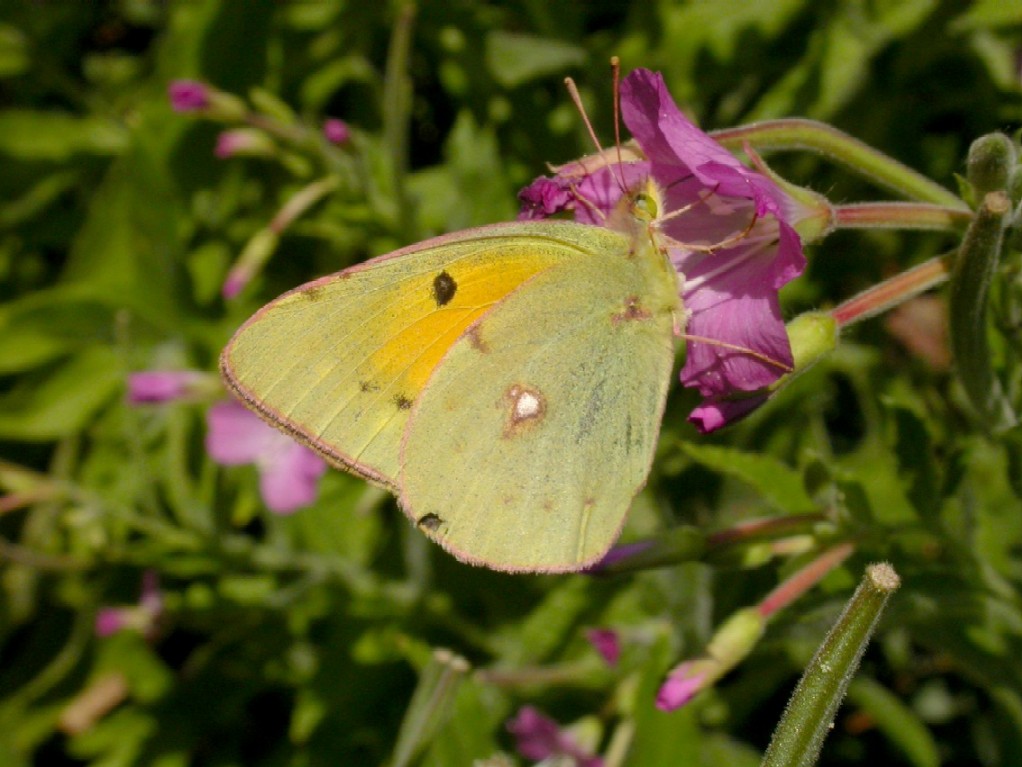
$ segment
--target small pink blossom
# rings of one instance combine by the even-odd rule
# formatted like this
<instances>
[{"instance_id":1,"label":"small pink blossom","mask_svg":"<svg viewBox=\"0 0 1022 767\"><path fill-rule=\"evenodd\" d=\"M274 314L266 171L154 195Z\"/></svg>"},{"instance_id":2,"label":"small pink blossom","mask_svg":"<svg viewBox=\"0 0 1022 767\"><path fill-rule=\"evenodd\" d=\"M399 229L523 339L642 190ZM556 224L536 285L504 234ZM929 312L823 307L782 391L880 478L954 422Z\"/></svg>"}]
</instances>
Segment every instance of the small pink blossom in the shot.
<instances>
[{"instance_id":1,"label":"small pink blossom","mask_svg":"<svg viewBox=\"0 0 1022 767\"><path fill-rule=\"evenodd\" d=\"M128 608L103 607L97 613L95 624L95 632L98 637L108 637L120 631L128 625L129 621Z\"/></svg>"},{"instance_id":2,"label":"small pink blossom","mask_svg":"<svg viewBox=\"0 0 1022 767\"><path fill-rule=\"evenodd\" d=\"M548 717L532 706L526 706L521 708L516 716L507 723L507 729L516 737L516 749L523 756L531 760L542 760L555 756L567 756L573 758L577 767L602 767L603 759L583 750L572 737L561 729L557 722Z\"/></svg>"},{"instance_id":3,"label":"small pink blossom","mask_svg":"<svg viewBox=\"0 0 1022 767\"><path fill-rule=\"evenodd\" d=\"M680 291L687 317L688 352L681 373L682 384L697 389L711 403L738 393L755 392L774 382L794 364L778 301L778 289L802 272L805 264L801 242L792 224L811 213L769 177L748 168L685 117L672 100L660 75L641 68L628 75L621 84L621 115L645 157L618 163L610 152L598 157L594 169L582 161L563 167L554 178L541 178L521 193L524 218L542 218L562 210L572 211L579 222L608 226L624 190L635 190L652 178L665 197L657 224L670 259L684 279ZM758 405L748 401L742 406L716 408L717 419L694 413L691 419L705 432Z\"/></svg>"},{"instance_id":4,"label":"small pink blossom","mask_svg":"<svg viewBox=\"0 0 1022 767\"><path fill-rule=\"evenodd\" d=\"M172 109L181 113L200 111L208 108L210 104L210 88L205 84L198 81L186 79L179 79L171 82L168 88L168 93Z\"/></svg>"},{"instance_id":5,"label":"small pink blossom","mask_svg":"<svg viewBox=\"0 0 1022 767\"><path fill-rule=\"evenodd\" d=\"M190 398L200 391L210 375L199 371L171 371L143 371L128 375L128 401L133 404L152 403L159 403Z\"/></svg>"},{"instance_id":6,"label":"small pink blossom","mask_svg":"<svg viewBox=\"0 0 1022 767\"><path fill-rule=\"evenodd\" d=\"M707 680L706 670L697 668L697 664L690 662L686 662L681 664L672 671L657 693L656 706L663 711L673 711L689 702L704 687Z\"/></svg>"},{"instance_id":7,"label":"small pink blossom","mask_svg":"<svg viewBox=\"0 0 1022 767\"><path fill-rule=\"evenodd\" d=\"M146 570L142 576L141 594L138 604L133 606L103 607L97 613L94 626L95 633L100 637L107 637L124 630L134 630L150 638L155 633L159 620L163 613L164 604L157 573L153 570Z\"/></svg>"},{"instance_id":8,"label":"small pink blossom","mask_svg":"<svg viewBox=\"0 0 1022 767\"><path fill-rule=\"evenodd\" d=\"M610 666L614 666L618 663L621 653L621 647L619 638L617 632L611 629L601 628L594 628L586 631L586 637L596 650Z\"/></svg>"},{"instance_id":9,"label":"small pink blossom","mask_svg":"<svg viewBox=\"0 0 1022 767\"><path fill-rule=\"evenodd\" d=\"M212 406L207 412L207 425L206 450L213 460L223 465L255 464L260 474L260 493L268 508L276 513L287 514L314 502L318 491L318 481L327 466L313 451L266 424L236 401L225 401Z\"/></svg>"},{"instance_id":10,"label":"small pink blossom","mask_svg":"<svg viewBox=\"0 0 1022 767\"><path fill-rule=\"evenodd\" d=\"M338 118L329 118L324 121L322 128L324 137L332 144L342 144L347 142L350 137L350 130L346 122Z\"/></svg>"},{"instance_id":11,"label":"small pink blossom","mask_svg":"<svg viewBox=\"0 0 1022 767\"><path fill-rule=\"evenodd\" d=\"M221 293L224 299L233 299L241 292L251 279L250 269L243 265L239 265L230 270L222 286Z\"/></svg>"},{"instance_id":12,"label":"small pink blossom","mask_svg":"<svg viewBox=\"0 0 1022 767\"><path fill-rule=\"evenodd\" d=\"M238 155L265 155L273 152L273 144L263 133L249 128L240 128L223 131L218 135L214 151L215 156L220 159L225 159Z\"/></svg>"}]
</instances>

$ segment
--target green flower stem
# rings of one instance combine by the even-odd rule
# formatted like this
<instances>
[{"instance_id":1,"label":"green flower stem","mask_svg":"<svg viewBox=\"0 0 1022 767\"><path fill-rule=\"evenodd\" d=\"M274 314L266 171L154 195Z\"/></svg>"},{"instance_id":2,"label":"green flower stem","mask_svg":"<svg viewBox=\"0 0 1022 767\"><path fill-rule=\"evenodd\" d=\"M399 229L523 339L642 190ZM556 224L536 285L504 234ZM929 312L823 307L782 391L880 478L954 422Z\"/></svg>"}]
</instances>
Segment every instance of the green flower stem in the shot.
<instances>
[{"instance_id":1,"label":"green flower stem","mask_svg":"<svg viewBox=\"0 0 1022 767\"><path fill-rule=\"evenodd\" d=\"M384 144L389 149L394 190L401 230L410 239L414 239L412 208L405 186L405 182L409 161L408 138L412 101L412 84L408 73L413 24L417 9L413 2L405 2L399 10L393 28L388 52L382 97L383 131Z\"/></svg>"},{"instance_id":2,"label":"green flower stem","mask_svg":"<svg viewBox=\"0 0 1022 767\"><path fill-rule=\"evenodd\" d=\"M316 203L338 188L340 181L336 176L327 176L306 186L292 196L273 217L268 227L272 231L278 235Z\"/></svg>"},{"instance_id":3,"label":"green flower stem","mask_svg":"<svg viewBox=\"0 0 1022 767\"><path fill-rule=\"evenodd\" d=\"M547 666L493 667L476 671L473 678L483 685L497 687L507 690L535 689L545 687L567 688L572 687L584 687L592 682L594 671L594 665L586 660Z\"/></svg>"},{"instance_id":4,"label":"green flower stem","mask_svg":"<svg viewBox=\"0 0 1022 767\"><path fill-rule=\"evenodd\" d=\"M896 276L877 284L840 304L832 310L831 314L841 328L869 318L888 310L946 281L949 276L954 254L946 254L931 259Z\"/></svg>"},{"instance_id":5,"label":"green flower stem","mask_svg":"<svg viewBox=\"0 0 1022 767\"><path fill-rule=\"evenodd\" d=\"M328 176L306 186L292 196L278 211L267 225L255 233L246 244L227 277L225 284L231 286L227 294L232 297L255 276L276 250L282 233L298 218L339 186L340 180L335 176Z\"/></svg>"},{"instance_id":6,"label":"green flower stem","mask_svg":"<svg viewBox=\"0 0 1022 767\"><path fill-rule=\"evenodd\" d=\"M299 146L310 144L316 136L302 124L287 124L282 121L258 112L247 111L244 117L244 122L248 125L291 144Z\"/></svg>"},{"instance_id":7,"label":"green flower stem","mask_svg":"<svg viewBox=\"0 0 1022 767\"><path fill-rule=\"evenodd\" d=\"M869 566L861 583L807 668L794 692L762 761L761 767L809 767L815 763L841 701L856 670L862 655L889 597L900 586L900 579L890 565L882 563Z\"/></svg>"},{"instance_id":8,"label":"green flower stem","mask_svg":"<svg viewBox=\"0 0 1022 767\"><path fill-rule=\"evenodd\" d=\"M469 669L469 665L465 659L445 649L437 649L422 671L419 681L399 730L391 767L405 767L413 762L420 752L451 716L456 693Z\"/></svg>"},{"instance_id":9,"label":"green flower stem","mask_svg":"<svg viewBox=\"0 0 1022 767\"><path fill-rule=\"evenodd\" d=\"M734 550L757 542L811 533L816 525L828 521L824 515L815 513L790 515L749 521L724 530L709 534L695 526L677 526L655 538L622 545L612 550L603 560L585 572L595 575L615 575L640 571L698 560L713 561L724 559Z\"/></svg>"},{"instance_id":10,"label":"green flower stem","mask_svg":"<svg viewBox=\"0 0 1022 767\"><path fill-rule=\"evenodd\" d=\"M958 207L950 208L945 206L923 203L882 202L880 203L865 203L834 206L833 211L834 215L833 222L835 228L874 228L949 231L963 231L972 219L972 212Z\"/></svg>"},{"instance_id":11,"label":"green flower stem","mask_svg":"<svg viewBox=\"0 0 1022 767\"><path fill-rule=\"evenodd\" d=\"M825 515L818 513L806 513L808 514L789 515L750 520L708 535L706 542L707 549L712 551L763 540L770 540L812 531L813 526L828 520Z\"/></svg>"},{"instance_id":12,"label":"green flower stem","mask_svg":"<svg viewBox=\"0 0 1022 767\"><path fill-rule=\"evenodd\" d=\"M746 143L758 150L806 150L815 152L843 165L876 183L911 199L962 210L966 208L965 203L951 192L924 176L862 142L824 123L807 119L789 118L762 122L711 132L712 136L725 147L732 150L741 150Z\"/></svg>"},{"instance_id":13,"label":"green flower stem","mask_svg":"<svg viewBox=\"0 0 1022 767\"><path fill-rule=\"evenodd\" d=\"M986 194L963 241L955 261L949 300L951 345L958 375L969 398L987 426L994 432L1002 431L1018 424L1018 418L1008 402L994 371L987 336L987 307L991 282L998 266L1005 227L1011 212L1010 200L1004 192L998 191Z\"/></svg>"},{"instance_id":14,"label":"green flower stem","mask_svg":"<svg viewBox=\"0 0 1022 767\"><path fill-rule=\"evenodd\" d=\"M760 602L757 608L762 618L768 618L778 611L786 607L818 583L824 577L848 558L854 550L854 546L846 541L826 551L779 585Z\"/></svg>"}]
</instances>

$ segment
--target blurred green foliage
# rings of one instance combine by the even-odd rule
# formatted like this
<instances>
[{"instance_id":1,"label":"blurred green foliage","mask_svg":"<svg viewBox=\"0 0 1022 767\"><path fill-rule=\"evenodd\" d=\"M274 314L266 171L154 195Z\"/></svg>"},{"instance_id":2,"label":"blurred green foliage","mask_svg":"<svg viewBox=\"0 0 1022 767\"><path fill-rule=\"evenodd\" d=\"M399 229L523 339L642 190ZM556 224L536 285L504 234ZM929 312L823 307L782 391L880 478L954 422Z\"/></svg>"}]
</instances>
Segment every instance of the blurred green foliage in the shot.
<instances>
[{"instance_id":1,"label":"blurred green foliage","mask_svg":"<svg viewBox=\"0 0 1022 767\"><path fill-rule=\"evenodd\" d=\"M663 71L677 101L707 129L794 114L828 121L954 189L972 139L1022 124L1022 4L1014 0L592 2L246 3L136 1L88 3L13 1L0 9L0 491L0 738L3 765L378 765L390 759L417 680L436 647L450 648L473 664L450 703L451 716L420 750L421 765L464 765L514 747L503 723L524 703L536 705L566 724L589 716L601 750L624 754L627 765L755 765L800 671L869 560L889 559L904 578L826 746L821 765L1022 765L1022 443L1016 430L993 441L978 429L946 368L919 358L881 318L856 329L833 354L746 422L706 439L684 424L692 394L672 394L654 474L630 516L625 541L684 524L711 532L754 517L821 511L829 520L801 552L750 546L729 556L616 578L508 576L460 565L416 533L383 493L331 471L314 506L287 517L269 515L259 501L253 467L220 469L204 455L202 406L129 407L123 394L129 371L209 368L233 329L262 303L301 282L434 234L514 217L516 190L546 168L592 149L561 81L575 77L594 125L609 144L613 119L608 57ZM700 650L726 615L757 600L834 536L856 540L857 555L773 623L745 665L678 713L658 713L652 700L667 668ZM166 86L178 77L202 80L314 133L325 116L344 118L354 131L350 145L332 152L281 148L276 158L214 158L218 126L170 111ZM839 232L810 253L810 270L785 293L787 315L830 304L954 245L947 236ZM340 188L289 227L274 258L236 301L224 302L219 289L237 254L295 192L327 171L341 178ZM155 634L93 635L99 608L134 603L145 570L159 572L165 610ZM773 167L837 201L881 198L875 190L812 157L785 155ZM583 637L592 625L619 629L625 648L619 666L608 668Z\"/></svg>"}]
</instances>

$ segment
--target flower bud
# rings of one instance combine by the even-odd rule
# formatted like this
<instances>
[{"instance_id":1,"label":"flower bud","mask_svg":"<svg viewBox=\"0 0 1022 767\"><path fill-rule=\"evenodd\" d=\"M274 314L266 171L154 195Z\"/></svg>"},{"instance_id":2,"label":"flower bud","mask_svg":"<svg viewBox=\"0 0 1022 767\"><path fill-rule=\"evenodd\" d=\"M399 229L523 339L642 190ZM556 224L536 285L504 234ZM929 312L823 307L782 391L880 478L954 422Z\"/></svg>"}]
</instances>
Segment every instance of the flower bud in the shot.
<instances>
[{"instance_id":1,"label":"flower bud","mask_svg":"<svg viewBox=\"0 0 1022 767\"><path fill-rule=\"evenodd\" d=\"M1004 190L1007 185L1010 172L1017 162L1017 151L1013 142L1003 133L991 133L974 141L970 148L967 161L967 178L979 198L989 192Z\"/></svg>"},{"instance_id":2,"label":"flower bud","mask_svg":"<svg viewBox=\"0 0 1022 767\"><path fill-rule=\"evenodd\" d=\"M225 159L235 156L270 156L275 152L276 148L273 142L264 132L250 128L239 128L221 132L218 137L214 151L215 156L220 159Z\"/></svg>"},{"instance_id":3,"label":"flower bud","mask_svg":"<svg viewBox=\"0 0 1022 767\"><path fill-rule=\"evenodd\" d=\"M687 703L700 691L713 684L745 658L761 638L766 624L766 619L756 607L742 609L734 613L720 626L707 646L702 656L682 662L672 670L658 692L656 704L660 710L672 711Z\"/></svg>"},{"instance_id":4,"label":"flower bud","mask_svg":"<svg viewBox=\"0 0 1022 767\"><path fill-rule=\"evenodd\" d=\"M796 375L806 370L823 357L836 349L839 339L839 329L837 321L829 312L807 312L790 321L786 327L793 354L794 368L792 375Z\"/></svg>"}]
</instances>

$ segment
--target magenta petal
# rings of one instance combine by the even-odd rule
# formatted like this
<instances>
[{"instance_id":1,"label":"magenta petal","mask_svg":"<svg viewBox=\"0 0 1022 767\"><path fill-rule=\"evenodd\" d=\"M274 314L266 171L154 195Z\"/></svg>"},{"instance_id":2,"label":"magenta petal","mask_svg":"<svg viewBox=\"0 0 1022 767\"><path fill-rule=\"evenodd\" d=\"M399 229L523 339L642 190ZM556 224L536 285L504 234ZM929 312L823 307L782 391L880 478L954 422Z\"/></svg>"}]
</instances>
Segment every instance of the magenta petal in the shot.
<instances>
[{"instance_id":1,"label":"magenta petal","mask_svg":"<svg viewBox=\"0 0 1022 767\"><path fill-rule=\"evenodd\" d=\"M94 629L97 636L102 637L108 637L118 632L124 628L126 624L124 614L124 610L121 608L104 607L97 612L95 620Z\"/></svg>"},{"instance_id":2,"label":"magenta petal","mask_svg":"<svg viewBox=\"0 0 1022 767\"><path fill-rule=\"evenodd\" d=\"M267 444L272 442L278 435L275 430L241 405L233 401L224 401L216 404L209 408L206 417L207 423L206 450L213 460L222 465L238 465L255 462L267 451Z\"/></svg>"},{"instance_id":3,"label":"magenta petal","mask_svg":"<svg viewBox=\"0 0 1022 767\"><path fill-rule=\"evenodd\" d=\"M541 760L558 753L560 744L560 732L558 723L531 706L523 706L515 717L507 723L507 729L516 737L516 750L524 757L535 760Z\"/></svg>"},{"instance_id":4,"label":"magenta petal","mask_svg":"<svg viewBox=\"0 0 1022 767\"><path fill-rule=\"evenodd\" d=\"M652 164L654 178L666 189L688 175L695 175L705 188L715 189L719 195L756 200L758 213L777 212L781 196L780 191L769 179L745 167L734 156L695 125L679 110L666 87L661 74L645 69L636 69L625 78L621 86L621 107L624 121Z\"/></svg>"},{"instance_id":5,"label":"magenta petal","mask_svg":"<svg viewBox=\"0 0 1022 767\"><path fill-rule=\"evenodd\" d=\"M331 143L336 144L341 144L346 142L350 137L350 130L347 124L342 120L338 118L329 118L324 121L322 128L324 137Z\"/></svg>"},{"instance_id":6,"label":"magenta petal","mask_svg":"<svg viewBox=\"0 0 1022 767\"><path fill-rule=\"evenodd\" d=\"M710 397L737 391L753 391L769 385L794 364L776 295L766 293L755 296L737 297L703 288L703 295L695 302L697 307L710 301L716 302L710 310L698 311L696 307L685 332L693 336L712 339L740 348L734 349L701 341L689 341L686 361L679 377L685 386L696 388L703 396ZM753 350L767 359L754 356L743 350Z\"/></svg>"},{"instance_id":7,"label":"magenta petal","mask_svg":"<svg viewBox=\"0 0 1022 767\"><path fill-rule=\"evenodd\" d=\"M201 110L209 106L209 89L207 85L199 81L180 79L171 82L168 87L168 94L173 110L179 112L191 112Z\"/></svg>"},{"instance_id":8,"label":"magenta petal","mask_svg":"<svg viewBox=\"0 0 1022 767\"><path fill-rule=\"evenodd\" d=\"M794 364L781 313L776 285L791 271L791 260L802 262L801 249L791 253L762 246L751 238L733 248L711 253L691 253L680 259L686 281L683 298L690 317L685 332L693 337L713 339L738 348L733 349L707 342L691 341L681 379L684 385L698 388L702 396L715 396L734 391L752 391L769 385ZM783 231L789 227L782 225L782 246L784 242ZM755 351L761 358L743 350Z\"/></svg>"},{"instance_id":9,"label":"magenta petal","mask_svg":"<svg viewBox=\"0 0 1022 767\"><path fill-rule=\"evenodd\" d=\"M705 677L705 674L694 673L689 663L683 663L672 672L657 693L656 706L663 711L673 711L689 702L702 688Z\"/></svg>"},{"instance_id":10,"label":"magenta petal","mask_svg":"<svg viewBox=\"0 0 1022 767\"><path fill-rule=\"evenodd\" d=\"M600 167L590 172L583 172L579 164L570 165L571 175L552 178L540 177L518 194L521 207L519 220L543 219L565 211L574 211L576 222L604 226L608 224L608 217L614 212L625 190L634 189L649 176L650 168L648 163L636 161Z\"/></svg>"},{"instance_id":11,"label":"magenta petal","mask_svg":"<svg viewBox=\"0 0 1022 767\"><path fill-rule=\"evenodd\" d=\"M318 490L318 481L326 469L326 464L311 450L293 441L285 450L280 451L272 461L262 463L260 478L260 493L267 506L271 511L281 514L288 514L315 502Z\"/></svg>"},{"instance_id":12,"label":"magenta petal","mask_svg":"<svg viewBox=\"0 0 1022 767\"><path fill-rule=\"evenodd\" d=\"M573 200L570 189L570 185L562 181L541 176L519 192L518 196L521 206L518 220L535 220L544 219L569 208Z\"/></svg>"},{"instance_id":13,"label":"magenta petal","mask_svg":"<svg viewBox=\"0 0 1022 767\"><path fill-rule=\"evenodd\" d=\"M621 656L621 646L617 632L611 629L599 628L587 630L586 636L589 641L610 667L616 665Z\"/></svg>"},{"instance_id":14,"label":"magenta petal","mask_svg":"<svg viewBox=\"0 0 1022 767\"><path fill-rule=\"evenodd\" d=\"M620 200L625 191L637 189L650 175L650 165L645 162L631 162L604 167L587 175L576 184L576 195L583 201L576 204L576 222L597 225L607 225L609 216L617 209Z\"/></svg>"},{"instance_id":15,"label":"magenta petal","mask_svg":"<svg viewBox=\"0 0 1022 767\"><path fill-rule=\"evenodd\" d=\"M576 767L602 767L604 761L600 757L591 755L582 749L568 733L562 732L558 723L531 706L523 706L513 720L507 722L507 729L516 737L516 749L523 756L532 760L543 760L553 756L565 755L572 758Z\"/></svg>"},{"instance_id":16,"label":"magenta petal","mask_svg":"<svg viewBox=\"0 0 1022 767\"><path fill-rule=\"evenodd\" d=\"M743 399L715 401L711 400L706 401L691 412L687 420L695 425L700 433L707 434L745 417L767 401L768 395L752 396Z\"/></svg>"},{"instance_id":17,"label":"magenta petal","mask_svg":"<svg viewBox=\"0 0 1022 767\"><path fill-rule=\"evenodd\" d=\"M183 398L190 392L190 388L204 378L206 374L196 371L144 371L128 375L128 400L133 404L165 402Z\"/></svg>"}]
</instances>

